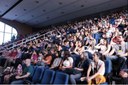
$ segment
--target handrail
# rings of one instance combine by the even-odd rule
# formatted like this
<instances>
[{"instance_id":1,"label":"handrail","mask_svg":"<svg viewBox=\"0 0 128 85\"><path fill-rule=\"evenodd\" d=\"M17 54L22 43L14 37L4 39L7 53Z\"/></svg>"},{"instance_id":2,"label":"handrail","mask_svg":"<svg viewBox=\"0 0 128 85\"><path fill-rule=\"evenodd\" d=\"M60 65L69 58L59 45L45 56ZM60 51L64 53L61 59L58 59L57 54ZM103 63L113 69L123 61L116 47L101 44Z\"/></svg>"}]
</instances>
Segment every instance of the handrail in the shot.
<instances>
[{"instance_id":1,"label":"handrail","mask_svg":"<svg viewBox=\"0 0 128 85\"><path fill-rule=\"evenodd\" d=\"M56 29L45 33L46 33L42 34L44 32L41 31L36 33L37 33L28 37L24 38L22 40L19 40L15 42L10 43L4 46L0 47L0 52L2 52L2 50L4 50L6 48L8 50L15 48L16 47L24 44L24 43L37 39L37 38L41 37L51 32L56 31ZM13 45L11 46L11 45ZM27 40L27 41L26 40ZM20 43L19 43L20 42ZM10 47L9 46L10 46ZM8 48L9 47L9 48Z\"/></svg>"}]
</instances>

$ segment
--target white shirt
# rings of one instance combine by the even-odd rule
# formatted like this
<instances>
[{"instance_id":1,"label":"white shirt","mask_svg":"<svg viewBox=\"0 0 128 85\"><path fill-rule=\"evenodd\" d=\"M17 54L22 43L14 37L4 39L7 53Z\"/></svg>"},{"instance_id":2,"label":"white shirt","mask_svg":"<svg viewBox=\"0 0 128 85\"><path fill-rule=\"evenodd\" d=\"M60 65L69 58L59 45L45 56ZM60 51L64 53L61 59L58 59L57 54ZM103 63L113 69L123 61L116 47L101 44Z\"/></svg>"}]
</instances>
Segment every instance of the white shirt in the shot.
<instances>
[{"instance_id":1,"label":"white shirt","mask_svg":"<svg viewBox=\"0 0 128 85\"><path fill-rule=\"evenodd\" d=\"M103 67L104 67L100 74L103 75L105 74L105 64L104 63L102 60L99 60L98 63L98 71L102 64L104 65Z\"/></svg>"},{"instance_id":2,"label":"white shirt","mask_svg":"<svg viewBox=\"0 0 128 85\"><path fill-rule=\"evenodd\" d=\"M97 66L96 65L98 71L103 63L103 66L104 64L103 69L100 73L100 75L104 75L105 73L105 65L103 61L101 60L99 60ZM94 69L95 65L94 64L96 63L92 62L91 61L92 69Z\"/></svg>"},{"instance_id":3,"label":"white shirt","mask_svg":"<svg viewBox=\"0 0 128 85\"><path fill-rule=\"evenodd\" d=\"M72 57L68 57L68 59L63 62L63 65L66 67L71 66L69 65L73 64L73 60Z\"/></svg>"}]
</instances>

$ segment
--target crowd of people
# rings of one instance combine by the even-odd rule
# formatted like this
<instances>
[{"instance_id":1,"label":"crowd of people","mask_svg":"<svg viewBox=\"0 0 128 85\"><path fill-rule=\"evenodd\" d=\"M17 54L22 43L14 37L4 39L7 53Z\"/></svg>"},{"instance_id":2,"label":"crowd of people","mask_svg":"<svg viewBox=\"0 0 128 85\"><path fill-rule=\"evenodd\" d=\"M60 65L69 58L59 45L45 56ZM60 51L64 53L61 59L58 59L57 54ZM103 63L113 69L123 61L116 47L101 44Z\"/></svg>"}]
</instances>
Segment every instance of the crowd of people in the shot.
<instances>
[{"instance_id":1,"label":"crowd of people","mask_svg":"<svg viewBox=\"0 0 128 85\"><path fill-rule=\"evenodd\" d=\"M14 84L23 83L23 79L32 77L33 71L32 65L46 67L52 70L59 71L69 74L70 77L69 82L71 84L85 83L86 84L100 84L108 81L105 75L105 71L106 67L105 62L106 58L112 62L112 71L113 75L117 75L122 78L121 79L120 83L122 84L124 83L128 83L128 11L124 10L120 12L116 12L109 15L103 16L99 18L88 19L81 21L77 22L69 23L59 26L53 26L52 28L56 30L51 33L49 33L42 37L28 42L27 43L14 48L10 50L4 50L1 54L0 61L5 58L7 59L8 66L10 66L10 68L6 68L5 71L12 68L13 69L11 73L2 75L2 79L3 79L1 83L9 83ZM19 66L21 70L19 73Z\"/></svg>"}]
</instances>

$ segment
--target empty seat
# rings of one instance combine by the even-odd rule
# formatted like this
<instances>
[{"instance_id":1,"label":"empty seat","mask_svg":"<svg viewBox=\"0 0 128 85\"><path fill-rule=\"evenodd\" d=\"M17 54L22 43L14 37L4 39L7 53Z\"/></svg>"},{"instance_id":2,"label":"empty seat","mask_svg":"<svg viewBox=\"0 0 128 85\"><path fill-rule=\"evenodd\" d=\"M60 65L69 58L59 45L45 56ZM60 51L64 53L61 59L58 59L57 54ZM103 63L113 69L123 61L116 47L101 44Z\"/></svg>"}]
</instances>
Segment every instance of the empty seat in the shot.
<instances>
[{"instance_id":1,"label":"empty seat","mask_svg":"<svg viewBox=\"0 0 128 85\"><path fill-rule=\"evenodd\" d=\"M42 78L41 79L41 84L51 84L53 81L55 73L55 71L48 69L46 69Z\"/></svg>"},{"instance_id":2,"label":"empty seat","mask_svg":"<svg viewBox=\"0 0 128 85\"><path fill-rule=\"evenodd\" d=\"M69 75L65 73L60 72L56 72L56 74L55 78L53 82L53 84L63 84L67 85L69 80Z\"/></svg>"}]
</instances>

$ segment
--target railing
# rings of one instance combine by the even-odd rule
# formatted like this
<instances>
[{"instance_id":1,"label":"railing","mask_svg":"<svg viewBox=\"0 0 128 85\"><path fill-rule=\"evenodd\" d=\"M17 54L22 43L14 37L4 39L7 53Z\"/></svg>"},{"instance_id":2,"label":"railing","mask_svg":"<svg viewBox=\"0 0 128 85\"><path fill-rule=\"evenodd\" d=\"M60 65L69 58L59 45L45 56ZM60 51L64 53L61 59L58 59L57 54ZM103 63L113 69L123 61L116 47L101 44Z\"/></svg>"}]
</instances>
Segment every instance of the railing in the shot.
<instances>
[{"instance_id":1,"label":"railing","mask_svg":"<svg viewBox=\"0 0 128 85\"><path fill-rule=\"evenodd\" d=\"M0 52L4 51L5 50L9 50L21 45L22 45L28 42L36 39L44 36L49 33L54 32L52 31L56 31L57 30L53 30L51 31L50 31L46 33L42 34L44 32L41 31L35 34L21 40L19 40L15 42L10 43L1 47L0 48Z\"/></svg>"}]
</instances>

